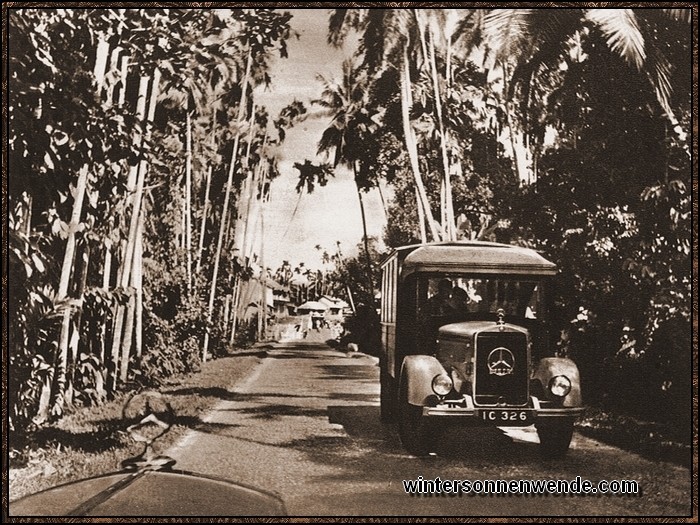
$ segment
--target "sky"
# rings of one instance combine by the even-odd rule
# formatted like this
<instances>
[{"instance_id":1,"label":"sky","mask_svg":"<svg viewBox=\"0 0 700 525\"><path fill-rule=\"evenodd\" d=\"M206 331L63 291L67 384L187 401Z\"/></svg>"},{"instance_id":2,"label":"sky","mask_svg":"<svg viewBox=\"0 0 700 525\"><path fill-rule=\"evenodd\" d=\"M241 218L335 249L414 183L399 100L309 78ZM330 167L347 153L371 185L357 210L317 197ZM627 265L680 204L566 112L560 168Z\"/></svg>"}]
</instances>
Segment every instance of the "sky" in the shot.
<instances>
[{"instance_id":1,"label":"sky","mask_svg":"<svg viewBox=\"0 0 700 525\"><path fill-rule=\"evenodd\" d=\"M340 241L343 255L356 254L356 245L362 241L362 226L358 196L354 182L348 170L338 169L326 186L316 188L312 194L303 193L300 200L295 188L299 173L293 166L295 162L303 162L306 158L316 163L326 159L316 156L317 144L329 122L327 117L307 119L290 130L280 152L279 168L281 175L273 181L264 219L264 264L274 270L286 259L295 267L301 261L309 268L321 268L320 254L314 247L319 245L331 253L335 251L336 241ZM320 96L321 85L316 77L320 74L331 80L340 76L342 60L352 53L352 49L336 49L326 44L328 17L328 9L290 9L292 29L300 34L298 39L292 37L288 42L288 59L278 58L272 65L270 73L272 82L267 90L260 89L255 93L256 103L265 106L273 117L296 98L310 108L310 101ZM378 192L374 190L364 196L369 235L381 238L386 220Z\"/></svg>"}]
</instances>

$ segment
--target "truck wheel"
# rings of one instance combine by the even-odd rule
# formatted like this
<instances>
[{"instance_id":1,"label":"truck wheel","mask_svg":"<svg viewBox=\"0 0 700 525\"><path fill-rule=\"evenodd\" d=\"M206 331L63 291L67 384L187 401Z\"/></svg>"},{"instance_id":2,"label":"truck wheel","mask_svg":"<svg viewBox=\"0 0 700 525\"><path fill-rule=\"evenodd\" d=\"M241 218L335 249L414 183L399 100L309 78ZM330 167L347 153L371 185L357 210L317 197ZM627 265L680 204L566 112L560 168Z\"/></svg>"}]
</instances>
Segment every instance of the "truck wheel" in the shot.
<instances>
[{"instance_id":1,"label":"truck wheel","mask_svg":"<svg viewBox=\"0 0 700 525\"><path fill-rule=\"evenodd\" d=\"M411 405L408 400L408 388L407 383L403 377L401 382L398 412L398 418L399 434L403 447L410 453L417 456L423 456L428 454L428 439L426 429L426 425L422 413L422 406Z\"/></svg>"},{"instance_id":2,"label":"truck wheel","mask_svg":"<svg viewBox=\"0 0 700 525\"><path fill-rule=\"evenodd\" d=\"M572 419L560 419L562 420L545 421L541 422L536 425L537 430L540 441L540 451L544 457L551 458L558 458L564 456L569 448L573 433L574 423Z\"/></svg>"},{"instance_id":3,"label":"truck wheel","mask_svg":"<svg viewBox=\"0 0 700 525\"><path fill-rule=\"evenodd\" d=\"M394 381L387 372L381 371L380 374L380 417L382 422L389 423L393 423L395 419L396 389L394 385Z\"/></svg>"}]
</instances>

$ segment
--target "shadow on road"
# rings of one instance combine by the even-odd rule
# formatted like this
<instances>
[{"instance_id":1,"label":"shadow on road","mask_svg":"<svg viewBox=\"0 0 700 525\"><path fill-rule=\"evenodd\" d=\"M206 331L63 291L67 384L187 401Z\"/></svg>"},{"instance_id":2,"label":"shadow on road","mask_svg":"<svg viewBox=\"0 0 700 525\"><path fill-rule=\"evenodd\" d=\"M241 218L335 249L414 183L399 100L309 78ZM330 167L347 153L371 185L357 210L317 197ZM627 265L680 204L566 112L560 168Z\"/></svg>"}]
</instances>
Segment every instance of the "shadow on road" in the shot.
<instances>
[{"instance_id":1,"label":"shadow on road","mask_svg":"<svg viewBox=\"0 0 700 525\"><path fill-rule=\"evenodd\" d=\"M468 468L480 470L501 470L505 467L512 468L544 462L540 457L537 444L513 441L495 427L464 427L452 425L437 429L434 434L434 452L431 456L416 458L407 453L402 446L395 426L381 423L378 406L357 405L353 406L328 406L328 422L343 426L348 437L313 436L303 439L292 440L284 445L305 452L312 461L327 465L343 465L343 472L337 476L345 479L368 480L394 480L403 472L407 475L416 468L416 462L430 468ZM380 456L386 458L383 466L378 468L377 460Z\"/></svg>"},{"instance_id":2,"label":"shadow on road","mask_svg":"<svg viewBox=\"0 0 700 525\"><path fill-rule=\"evenodd\" d=\"M180 416L175 418L174 423L200 432L224 436L234 434L229 434L229 431L240 427L242 425L237 424L209 422L195 416Z\"/></svg>"},{"instance_id":3,"label":"shadow on road","mask_svg":"<svg viewBox=\"0 0 700 525\"><path fill-rule=\"evenodd\" d=\"M322 371L322 379L327 380L351 380L357 382L370 382L373 384L377 384L377 374L375 368L365 363L360 364L344 365L335 365L321 364L316 367Z\"/></svg>"},{"instance_id":4,"label":"shadow on road","mask_svg":"<svg viewBox=\"0 0 700 525\"><path fill-rule=\"evenodd\" d=\"M325 415L325 410L291 405L279 404L270 404L259 406L236 409L236 411L242 414L251 414L253 418L264 419L268 420L286 416L321 417Z\"/></svg>"},{"instance_id":5,"label":"shadow on road","mask_svg":"<svg viewBox=\"0 0 700 525\"><path fill-rule=\"evenodd\" d=\"M432 435L434 445L433 450L438 456L447 458L492 457L501 456L508 447L508 454L514 454L521 457L524 452L533 447L526 443L515 443L496 428L488 427L463 427L455 425L436 426ZM342 425L347 433L353 438L368 442L380 440L386 442L391 442L391 448L396 447L399 451L403 451L398 434L394 426L389 424L383 424L380 419L380 410L378 406L328 406L329 422Z\"/></svg>"},{"instance_id":6,"label":"shadow on road","mask_svg":"<svg viewBox=\"0 0 700 525\"><path fill-rule=\"evenodd\" d=\"M339 392L331 392L326 395L327 399L338 401L347 401L360 402L373 403L377 401L377 395L372 393L371 394L361 393Z\"/></svg>"},{"instance_id":7,"label":"shadow on road","mask_svg":"<svg viewBox=\"0 0 700 525\"><path fill-rule=\"evenodd\" d=\"M308 359L317 360L320 358L313 353L301 352L290 352L274 351L276 352L268 354L268 358L276 360L291 359L297 360L300 359Z\"/></svg>"}]
</instances>

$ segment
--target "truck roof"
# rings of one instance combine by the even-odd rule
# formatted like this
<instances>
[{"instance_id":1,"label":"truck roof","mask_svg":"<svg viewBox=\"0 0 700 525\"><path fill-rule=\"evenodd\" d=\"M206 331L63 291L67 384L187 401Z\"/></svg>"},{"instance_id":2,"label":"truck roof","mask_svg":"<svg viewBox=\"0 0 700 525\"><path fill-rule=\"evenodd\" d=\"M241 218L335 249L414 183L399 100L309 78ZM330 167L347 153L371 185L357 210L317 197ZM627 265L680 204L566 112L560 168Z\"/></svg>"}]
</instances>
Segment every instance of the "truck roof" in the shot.
<instances>
[{"instance_id":1,"label":"truck roof","mask_svg":"<svg viewBox=\"0 0 700 525\"><path fill-rule=\"evenodd\" d=\"M528 275L556 275L557 266L532 249L511 245L479 241L459 241L415 245L400 247L394 250L385 263L397 256L402 263L402 277L415 272L443 272L523 274Z\"/></svg>"}]
</instances>

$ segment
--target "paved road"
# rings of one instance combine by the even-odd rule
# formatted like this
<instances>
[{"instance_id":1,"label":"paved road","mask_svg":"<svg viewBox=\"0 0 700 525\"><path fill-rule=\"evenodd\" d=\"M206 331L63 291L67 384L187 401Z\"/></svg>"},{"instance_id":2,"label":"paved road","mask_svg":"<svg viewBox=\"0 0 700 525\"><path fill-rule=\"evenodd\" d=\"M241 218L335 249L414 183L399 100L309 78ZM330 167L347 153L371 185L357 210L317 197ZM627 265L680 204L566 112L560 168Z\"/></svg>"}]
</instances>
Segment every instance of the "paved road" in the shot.
<instances>
[{"instance_id":1,"label":"paved road","mask_svg":"<svg viewBox=\"0 0 700 525\"><path fill-rule=\"evenodd\" d=\"M205 427L191 432L167 454L178 460L177 467L263 487L281 495L291 515L310 516L439 516L448 515L471 516L668 516L688 514L690 502L690 475L688 469L662 463L656 463L576 434L567 458L550 462L539 458L535 431L512 432L510 438L497 429L461 429L444 436L434 457L416 458L403 451L394 429L379 423L378 390L378 369L375 358L358 354L347 355L319 344L297 343L276 346L253 372L238 384L230 385L213 411L207 417ZM421 477L425 479L552 479L633 479L641 483L642 496L460 496L422 497L406 495L401 481Z\"/></svg>"}]
</instances>

